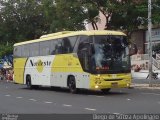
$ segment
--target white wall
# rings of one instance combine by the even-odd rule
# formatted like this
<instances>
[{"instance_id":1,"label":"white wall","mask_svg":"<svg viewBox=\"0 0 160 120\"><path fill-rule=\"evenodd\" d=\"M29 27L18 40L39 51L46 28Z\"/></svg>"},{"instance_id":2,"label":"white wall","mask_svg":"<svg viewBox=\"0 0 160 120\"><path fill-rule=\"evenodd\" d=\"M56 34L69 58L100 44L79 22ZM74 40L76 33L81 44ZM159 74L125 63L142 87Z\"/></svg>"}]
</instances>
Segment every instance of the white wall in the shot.
<instances>
[{"instance_id":1,"label":"white wall","mask_svg":"<svg viewBox=\"0 0 160 120\"><path fill-rule=\"evenodd\" d=\"M99 15L100 21L97 22L98 30L104 30L106 22L105 16L100 12L99 11ZM86 30L93 30L93 28L91 24L91 23L87 24L86 25Z\"/></svg>"}]
</instances>

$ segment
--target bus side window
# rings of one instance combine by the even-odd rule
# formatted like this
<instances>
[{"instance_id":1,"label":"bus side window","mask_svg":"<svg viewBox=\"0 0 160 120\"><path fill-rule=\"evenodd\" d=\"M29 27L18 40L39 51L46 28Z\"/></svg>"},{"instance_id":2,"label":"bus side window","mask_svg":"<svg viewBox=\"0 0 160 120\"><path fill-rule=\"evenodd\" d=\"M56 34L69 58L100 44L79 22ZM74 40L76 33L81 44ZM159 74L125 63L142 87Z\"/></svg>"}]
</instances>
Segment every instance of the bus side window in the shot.
<instances>
[{"instance_id":1,"label":"bus side window","mask_svg":"<svg viewBox=\"0 0 160 120\"><path fill-rule=\"evenodd\" d=\"M55 55L56 53L56 49L58 42L58 40L54 40L56 39L50 41L50 55Z\"/></svg>"},{"instance_id":2,"label":"bus side window","mask_svg":"<svg viewBox=\"0 0 160 120\"><path fill-rule=\"evenodd\" d=\"M58 39L56 44L55 47L54 54L63 54L63 53L62 40L60 39Z\"/></svg>"},{"instance_id":3,"label":"bus side window","mask_svg":"<svg viewBox=\"0 0 160 120\"><path fill-rule=\"evenodd\" d=\"M70 51L71 46L70 43L69 39L66 37L67 38L63 38L62 41L62 49L63 53L69 53Z\"/></svg>"},{"instance_id":4,"label":"bus side window","mask_svg":"<svg viewBox=\"0 0 160 120\"><path fill-rule=\"evenodd\" d=\"M50 54L49 45L50 47L50 41L42 41L44 42L40 42L40 54L41 56L45 56Z\"/></svg>"},{"instance_id":5,"label":"bus side window","mask_svg":"<svg viewBox=\"0 0 160 120\"><path fill-rule=\"evenodd\" d=\"M77 39L77 36L73 36L75 37L69 37L63 38L63 52L66 53L72 53L73 51L73 49Z\"/></svg>"},{"instance_id":6,"label":"bus side window","mask_svg":"<svg viewBox=\"0 0 160 120\"><path fill-rule=\"evenodd\" d=\"M29 44L25 46L25 51L27 56L32 56L30 57L39 56L40 53L39 48L39 43L37 42L38 43Z\"/></svg>"},{"instance_id":7,"label":"bus side window","mask_svg":"<svg viewBox=\"0 0 160 120\"><path fill-rule=\"evenodd\" d=\"M56 48L57 54L63 54L63 49L62 44L59 43L57 46L57 50Z\"/></svg>"},{"instance_id":8,"label":"bus side window","mask_svg":"<svg viewBox=\"0 0 160 120\"><path fill-rule=\"evenodd\" d=\"M24 47L25 56L28 57L30 56L30 50L29 52L30 48L30 44L26 45Z\"/></svg>"},{"instance_id":9,"label":"bus side window","mask_svg":"<svg viewBox=\"0 0 160 120\"><path fill-rule=\"evenodd\" d=\"M84 70L85 71L89 71L89 51L88 47L89 43L80 43L78 49L78 55L81 65Z\"/></svg>"},{"instance_id":10,"label":"bus side window","mask_svg":"<svg viewBox=\"0 0 160 120\"><path fill-rule=\"evenodd\" d=\"M13 57L17 57L18 51L17 45L14 49L13 55L15 56Z\"/></svg>"},{"instance_id":11,"label":"bus side window","mask_svg":"<svg viewBox=\"0 0 160 120\"><path fill-rule=\"evenodd\" d=\"M14 49L14 57L20 57L22 52L21 51L22 47L20 46L16 46Z\"/></svg>"}]
</instances>

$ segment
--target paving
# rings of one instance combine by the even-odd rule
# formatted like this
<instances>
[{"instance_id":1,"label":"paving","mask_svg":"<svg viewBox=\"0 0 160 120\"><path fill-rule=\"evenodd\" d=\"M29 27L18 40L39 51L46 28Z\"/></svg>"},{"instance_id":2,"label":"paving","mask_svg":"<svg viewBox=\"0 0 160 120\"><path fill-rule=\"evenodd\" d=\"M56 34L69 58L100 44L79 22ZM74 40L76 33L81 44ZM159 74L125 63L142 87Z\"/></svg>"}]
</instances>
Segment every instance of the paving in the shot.
<instances>
[{"instance_id":1,"label":"paving","mask_svg":"<svg viewBox=\"0 0 160 120\"><path fill-rule=\"evenodd\" d=\"M135 88L144 89L160 89L160 74L158 75L158 79L154 79L150 80L151 79L146 79L148 74L148 72L140 71L142 72L132 72L132 83L131 87Z\"/></svg>"},{"instance_id":2,"label":"paving","mask_svg":"<svg viewBox=\"0 0 160 120\"><path fill-rule=\"evenodd\" d=\"M131 88L144 89L151 89L151 90L155 89L160 90L160 84L142 84L132 83Z\"/></svg>"}]
</instances>

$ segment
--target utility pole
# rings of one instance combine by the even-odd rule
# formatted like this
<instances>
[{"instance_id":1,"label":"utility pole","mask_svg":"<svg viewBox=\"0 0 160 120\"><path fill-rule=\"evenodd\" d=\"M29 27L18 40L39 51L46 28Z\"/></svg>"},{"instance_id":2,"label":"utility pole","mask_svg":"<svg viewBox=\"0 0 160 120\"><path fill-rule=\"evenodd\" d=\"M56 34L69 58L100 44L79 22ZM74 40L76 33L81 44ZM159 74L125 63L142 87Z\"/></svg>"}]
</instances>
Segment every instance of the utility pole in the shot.
<instances>
[{"instance_id":1,"label":"utility pole","mask_svg":"<svg viewBox=\"0 0 160 120\"><path fill-rule=\"evenodd\" d=\"M152 84L152 26L151 11L152 7L151 0L148 0L148 33L149 47L149 52L148 50L149 57L149 85L151 88Z\"/></svg>"}]
</instances>

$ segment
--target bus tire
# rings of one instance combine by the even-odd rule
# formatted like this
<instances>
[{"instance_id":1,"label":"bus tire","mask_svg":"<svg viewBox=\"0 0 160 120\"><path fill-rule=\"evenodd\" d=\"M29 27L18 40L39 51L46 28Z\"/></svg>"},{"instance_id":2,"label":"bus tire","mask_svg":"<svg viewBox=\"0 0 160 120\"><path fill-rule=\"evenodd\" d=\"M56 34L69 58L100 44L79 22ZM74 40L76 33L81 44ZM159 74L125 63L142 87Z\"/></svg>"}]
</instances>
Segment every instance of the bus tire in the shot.
<instances>
[{"instance_id":1,"label":"bus tire","mask_svg":"<svg viewBox=\"0 0 160 120\"><path fill-rule=\"evenodd\" d=\"M101 91L105 94L110 93L108 92L112 89L110 88L104 88L106 89L101 89Z\"/></svg>"},{"instance_id":2,"label":"bus tire","mask_svg":"<svg viewBox=\"0 0 160 120\"><path fill-rule=\"evenodd\" d=\"M33 88L31 82L31 77L28 75L27 74L26 80L26 84L28 89L32 89Z\"/></svg>"},{"instance_id":3,"label":"bus tire","mask_svg":"<svg viewBox=\"0 0 160 120\"><path fill-rule=\"evenodd\" d=\"M75 81L75 77L74 76L70 76L68 80L68 86L70 90L70 92L74 94L77 93L76 82Z\"/></svg>"}]
</instances>

